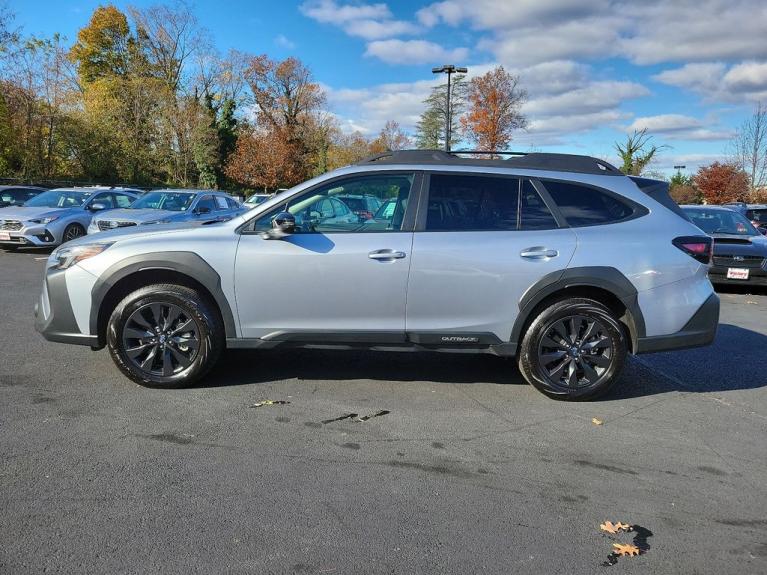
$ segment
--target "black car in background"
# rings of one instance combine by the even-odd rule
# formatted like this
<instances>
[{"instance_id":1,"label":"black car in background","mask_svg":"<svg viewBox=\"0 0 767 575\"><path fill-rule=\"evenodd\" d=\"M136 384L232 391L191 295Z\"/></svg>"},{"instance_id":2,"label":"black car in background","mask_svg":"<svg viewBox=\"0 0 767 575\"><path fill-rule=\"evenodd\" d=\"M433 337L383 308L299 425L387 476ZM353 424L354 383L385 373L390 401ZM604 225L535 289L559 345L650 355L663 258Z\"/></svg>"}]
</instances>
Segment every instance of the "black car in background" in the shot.
<instances>
[{"instance_id":1,"label":"black car in background","mask_svg":"<svg viewBox=\"0 0 767 575\"><path fill-rule=\"evenodd\" d=\"M46 190L42 188L31 186L5 185L0 187L0 208L8 206L19 206L33 197Z\"/></svg>"},{"instance_id":2,"label":"black car in background","mask_svg":"<svg viewBox=\"0 0 767 575\"><path fill-rule=\"evenodd\" d=\"M767 232L767 205L759 204L760 205L752 204L748 204L745 215L763 234Z\"/></svg>"},{"instance_id":3,"label":"black car in background","mask_svg":"<svg viewBox=\"0 0 767 575\"><path fill-rule=\"evenodd\" d=\"M694 224L714 239L713 264L709 272L710 281L715 284L741 284L767 286L767 237L763 236L745 216L739 212L723 206L682 206L683 210Z\"/></svg>"}]
</instances>

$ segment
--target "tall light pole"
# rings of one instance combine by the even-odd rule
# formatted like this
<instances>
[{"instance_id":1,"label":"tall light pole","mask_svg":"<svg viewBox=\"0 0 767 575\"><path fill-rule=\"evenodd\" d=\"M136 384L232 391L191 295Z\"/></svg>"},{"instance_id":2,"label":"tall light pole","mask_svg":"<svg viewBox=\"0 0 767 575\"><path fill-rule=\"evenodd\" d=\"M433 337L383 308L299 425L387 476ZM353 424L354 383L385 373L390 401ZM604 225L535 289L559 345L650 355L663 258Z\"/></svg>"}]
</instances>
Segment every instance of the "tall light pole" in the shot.
<instances>
[{"instance_id":1,"label":"tall light pole","mask_svg":"<svg viewBox=\"0 0 767 575\"><path fill-rule=\"evenodd\" d=\"M675 169L677 170L677 174L681 179L681 171L682 169L686 169L686 165L675 165L674 168Z\"/></svg>"},{"instance_id":2,"label":"tall light pole","mask_svg":"<svg viewBox=\"0 0 767 575\"><path fill-rule=\"evenodd\" d=\"M446 152L450 152L451 126L451 110L450 106L451 90L451 75L454 73L460 73L464 74L468 71L466 67L457 67L454 65L442 65L444 66L432 68L432 72L436 74L441 73L446 73L448 78L447 83L446 114L445 150Z\"/></svg>"}]
</instances>

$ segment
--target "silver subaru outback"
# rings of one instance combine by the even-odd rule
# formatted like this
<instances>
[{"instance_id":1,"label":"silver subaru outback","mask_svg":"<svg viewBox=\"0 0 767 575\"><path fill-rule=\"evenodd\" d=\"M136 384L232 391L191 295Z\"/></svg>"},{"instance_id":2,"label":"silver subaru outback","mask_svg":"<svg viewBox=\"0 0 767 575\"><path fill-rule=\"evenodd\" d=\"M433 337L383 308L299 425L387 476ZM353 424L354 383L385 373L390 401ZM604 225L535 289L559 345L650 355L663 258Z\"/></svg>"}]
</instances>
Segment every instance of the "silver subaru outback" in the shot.
<instances>
[{"instance_id":1,"label":"silver subaru outback","mask_svg":"<svg viewBox=\"0 0 767 575\"><path fill-rule=\"evenodd\" d=\"M188 386L208 374L224 348L264 348L313 345L495 354L516 357L520 371L530 383L548 396L576 401L605 393L618 380L628 352L635 354L707 345L715 338L720 304L707 277L713 241L690 222L668 196L665 182L628 177L604 161L586 156L534 153L505 160L470 159L439 151L388 152L321 176L281 193L233 220L194 228L159 225L149 230L119 229L72 241L50 254L35 326L48 340L108 348L115 363L126 376L142 385L166 388ZM344 195L373 195L390 208L368 218L339 217Z\"/></svg>"}]
</instances>

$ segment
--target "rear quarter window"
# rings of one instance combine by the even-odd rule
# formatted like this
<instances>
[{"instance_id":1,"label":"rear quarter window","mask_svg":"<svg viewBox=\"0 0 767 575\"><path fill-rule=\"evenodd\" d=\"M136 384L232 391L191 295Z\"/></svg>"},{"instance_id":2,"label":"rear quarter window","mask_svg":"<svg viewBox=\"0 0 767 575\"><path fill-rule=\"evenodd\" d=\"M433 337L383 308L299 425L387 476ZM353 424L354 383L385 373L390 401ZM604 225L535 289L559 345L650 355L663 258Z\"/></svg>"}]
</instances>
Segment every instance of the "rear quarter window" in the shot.
<instances>
[{"instance_id":1,"label":"rear quarter window","mask_svg":"<svg viewBox=\"0 0 767 575\"><path fill-rule=\"evenodd\" d=\"M608 224L623 221L631 218L636 214L636 209L632 203L625 202L608 193L591 187L568 182L548 181L543 180L542 183L554 201L562 215L571 227L579 227Z\"/></svg>"}]
</instances>

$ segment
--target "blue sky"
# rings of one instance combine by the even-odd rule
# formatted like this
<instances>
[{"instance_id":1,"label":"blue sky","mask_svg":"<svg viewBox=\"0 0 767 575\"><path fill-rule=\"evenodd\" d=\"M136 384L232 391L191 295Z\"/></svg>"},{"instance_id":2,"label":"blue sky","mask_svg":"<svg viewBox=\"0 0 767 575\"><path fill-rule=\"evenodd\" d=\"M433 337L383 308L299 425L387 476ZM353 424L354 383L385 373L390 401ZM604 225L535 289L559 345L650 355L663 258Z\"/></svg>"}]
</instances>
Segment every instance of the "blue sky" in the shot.
<instances>
[{"instance_id":1,"label":"blue sky","mask_svg":"<svg viewBox=\"0 0 767 575\"><path fill-rule=\"evenodd\" d=\"M586 153L614 160L613 143L635 128L647 127L657 144L667 145L654 168L667 173L675 163L686 164L689 170L725 156L730 137L758 101L767 99L767 3L762 0L587 0L447 0L439 2L311 0L296 2L221 0L214 2L199 0L192 5L201 25L209 31L221 53L231 48L281 59L293 54L307 63L327 92L329 105L346 130L374 135L387 120L396 120L410 132L422 109L422 101L436 80L430 72L431 66L449 63L468 66L471 74L480 74L499 64L520 76L522 85L530 95L524 109L530 128L517 134L511 148ZM58 32L73 40L99 2L84 0L7 0L19 26L28 34L48 35ZM129 4L145 6L156 2L113 2L123 10Z\"/></svg>"}]
</instances>

